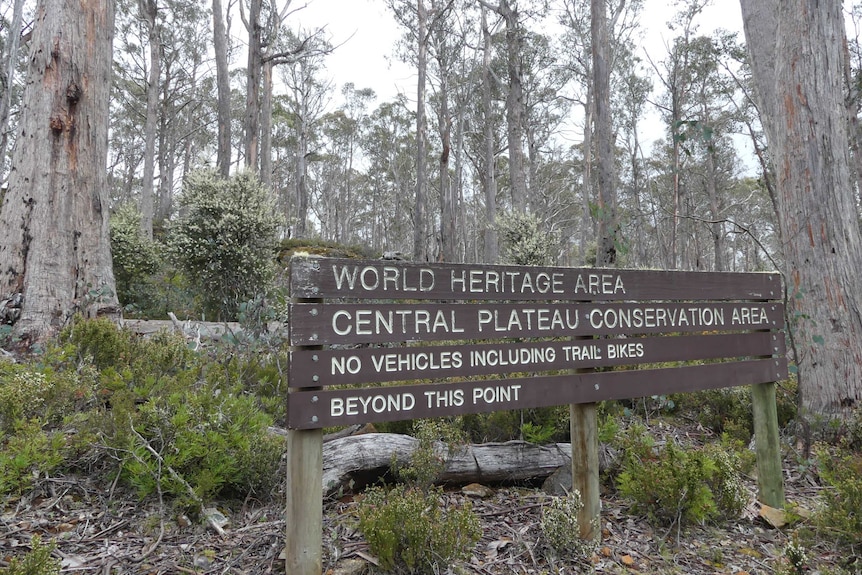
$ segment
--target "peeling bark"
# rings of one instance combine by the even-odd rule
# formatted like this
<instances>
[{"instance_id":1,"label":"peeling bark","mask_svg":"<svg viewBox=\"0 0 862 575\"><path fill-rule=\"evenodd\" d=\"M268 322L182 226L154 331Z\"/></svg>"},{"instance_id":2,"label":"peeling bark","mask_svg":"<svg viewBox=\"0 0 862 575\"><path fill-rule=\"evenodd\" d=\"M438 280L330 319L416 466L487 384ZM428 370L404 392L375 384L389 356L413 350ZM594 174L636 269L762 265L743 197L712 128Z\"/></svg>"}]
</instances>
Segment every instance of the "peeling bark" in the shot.
<instances>
[{"instance_id":1,"label":"peeling bark","mask_svg":"<svg viewBox=\"0 0 862 575\"><path fill-rule=\"evenodd\" d=\"M25 345L54 334L75 311L89 316L118 313L108 236L107 162L108 110L112 53L113 3L90 0L41 0L37 7L21 121L13 155L7 195L0 210L0 298L21 298L20 315L13 328Z\"/></svg>"}]
</instances>

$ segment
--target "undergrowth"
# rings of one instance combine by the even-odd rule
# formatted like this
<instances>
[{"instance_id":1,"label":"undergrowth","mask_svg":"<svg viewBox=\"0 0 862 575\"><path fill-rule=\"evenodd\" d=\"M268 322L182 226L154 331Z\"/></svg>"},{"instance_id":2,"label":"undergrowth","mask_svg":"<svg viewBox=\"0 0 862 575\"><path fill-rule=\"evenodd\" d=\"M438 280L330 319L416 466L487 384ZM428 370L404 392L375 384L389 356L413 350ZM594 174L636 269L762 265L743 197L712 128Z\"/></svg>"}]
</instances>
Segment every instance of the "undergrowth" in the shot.
<instances>
[{"instance_id":1,"label":"undergrowth","mask_svg":"<svg viewBox=\"0 0 862 575\"><path fill-rule=\"evenodd\" d=\"M198 506L211 498L231 496L268 499L276 486L284 439L267 431L284 408L269 411L259 383L277 378L257 353L254 362L243 361L246 355L232 345L203 352L192 351L183 337L162 332L146 339L118 327L107 319L73 321L43 353L27 364L0 363L0 496L20 495L41 477L78 468L93 476L113 480L117 475L143 498L155 494L176 499L180 504Z\"/></svg>"}]
</instances>

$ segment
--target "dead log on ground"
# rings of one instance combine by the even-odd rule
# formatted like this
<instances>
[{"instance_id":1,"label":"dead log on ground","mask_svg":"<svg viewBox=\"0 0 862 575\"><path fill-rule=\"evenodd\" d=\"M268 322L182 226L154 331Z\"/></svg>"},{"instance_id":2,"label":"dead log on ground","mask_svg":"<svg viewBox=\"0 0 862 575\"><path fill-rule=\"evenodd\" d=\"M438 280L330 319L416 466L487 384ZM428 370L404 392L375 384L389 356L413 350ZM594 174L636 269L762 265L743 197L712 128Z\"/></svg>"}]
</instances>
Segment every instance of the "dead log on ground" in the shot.
<instances>
[{"instance_id":1,"label":"dead log on ground","mask_svg":"<svg viewBox=\"0 0 862 575\"><path fill-rule=\"evenodd\" d=\"M503 483L532 481L546 477L562 466L571 464L571 446L568 442L541 446L522 441L468 445L451 455L440 478L440 483L463 484L474 482L486 483ZM371 483L389 470L393 460L399 465L406 465L418 443L416 439L406 435L377 433L370 433L336 439L323 444L323 488L325 494L332 494L339 490L348 490ZM446 451L441 442L436 448L442 456Z\"/></svg>"}]
</instances>

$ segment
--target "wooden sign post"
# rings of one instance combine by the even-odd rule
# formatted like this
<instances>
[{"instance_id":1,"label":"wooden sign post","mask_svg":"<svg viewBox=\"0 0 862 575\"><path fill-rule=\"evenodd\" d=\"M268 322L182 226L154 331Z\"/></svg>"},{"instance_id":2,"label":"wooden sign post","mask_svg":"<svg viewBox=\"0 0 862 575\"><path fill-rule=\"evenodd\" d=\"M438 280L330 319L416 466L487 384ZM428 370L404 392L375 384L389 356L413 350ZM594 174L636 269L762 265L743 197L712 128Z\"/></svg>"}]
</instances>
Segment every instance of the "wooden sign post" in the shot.
<instances>
[{"instance_id":1,"label":"wooden sign post","mask_svg":"<svg viewBox=\"0 0 862 575\"><path fill-rule=\"evenodd\" d=\"M290 262L291 303L289 329L292 348L288 376L288 416L290 461L288 485L287 550L289 572L299 575L320 575L321 435L303 433L325 427L572 404L572 455L574 478L586 507L579 520L582 537L597 537L599 509L595 402L745 385L753 385L760 499L771 506L784 506L773 383L787 377L781 280L779 274L753 273L684 272L417 263L297 257ZM689 362L681 367L659 367L669 362ZM594 371L619 366L627 370ZM316 545L318 557L309 558Z\"/></svg>"}]
</instances>

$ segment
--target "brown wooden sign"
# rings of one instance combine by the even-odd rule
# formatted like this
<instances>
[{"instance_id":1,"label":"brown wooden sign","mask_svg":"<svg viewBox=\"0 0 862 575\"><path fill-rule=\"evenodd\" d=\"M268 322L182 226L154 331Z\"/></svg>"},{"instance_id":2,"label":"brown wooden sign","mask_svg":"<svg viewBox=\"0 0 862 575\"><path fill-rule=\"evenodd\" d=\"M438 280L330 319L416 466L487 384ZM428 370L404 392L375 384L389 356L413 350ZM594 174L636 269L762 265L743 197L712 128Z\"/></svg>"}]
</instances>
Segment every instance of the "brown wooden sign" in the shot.
<instances>
[{"instance_id":1,"label":"brown wooden sign","mask_svg":"<svg viewBox=\"0 0 862 575\"><path fill-rule=\"evenodd\" d=\"M733 385L747 385L776 381L787 378L787 363L777 358L657 369L585 373L513 379L498 379L441 384L429 384L349 389L301 391L291 393L288 408L288 419L292 428L301 429L369 422L390 421L582 403L718 388Z\"/></svg>"},{"instance_id":2,"label":"brown wooden sign","mask_svg":"<svg viewBox=\"0 0 862 575\"><path fill-rule=\"evenodd\" d=\"M542 372L681 361L785 355L784 338L774 331L753 333L704 335L669 337L617 338L605 339L524 341L512 343L503 342L487 344L388 347L341 349L299 350L292 352L288 374L289 386L296 387L367 384L424 379L442 380L447 378L530 372Z\"/></svg>"},{"instance_id":3,"label":"brown wooden sign","mask_svg":"<svg viewBox=\"0 0 862 575\"><path fill-rule=\"evenodd\" d=\"M579 403L774 381L787 377L781 280L777 274L745 274L437 264L309 258L294 258L290 268L291 296L289 335L293 349L289 368L288 427L296 429ZM709 363L672 368L637 369L639 365L701 360ZM573 370L629 366L625 371L577 373Z\"/></svg>"},{"instance_id":4,"label":"brown wooden sign","mask_svg":"<svg viewBox=\"0 0 862 575\"><path fill-rule=\"evenodd\" d=\"M392 300L403 299L571 301L670 300L775 300L782 297L780 275L773 273L680 272L672 271L512 266L498 266L463 264L419 264L399 261L310 258L296 258L291 262L290 275L291 296L295 298L347 298Z\"/></svg>"},{"instance_id":5,"label":"brown wooden sign","mask_svg":"<svg viewBox=\"0 0 862 575\"><path fill-rule=\"evenodd\" d=\"M583 336L776 329L783 327L784 309L781 303L721 302L675 302L558 304L539 301L531 304L520 303L370 304L322 304L300 303L291 305L289 331L291 343L295 345L313 345L346 343L400 343L418 341L433 341L543 337L570 337Z\"/></svg>"}]
</instances>

